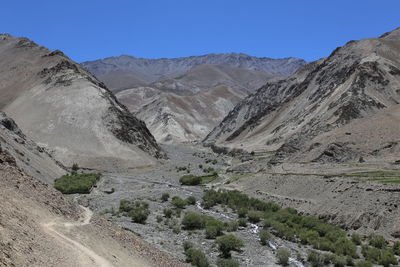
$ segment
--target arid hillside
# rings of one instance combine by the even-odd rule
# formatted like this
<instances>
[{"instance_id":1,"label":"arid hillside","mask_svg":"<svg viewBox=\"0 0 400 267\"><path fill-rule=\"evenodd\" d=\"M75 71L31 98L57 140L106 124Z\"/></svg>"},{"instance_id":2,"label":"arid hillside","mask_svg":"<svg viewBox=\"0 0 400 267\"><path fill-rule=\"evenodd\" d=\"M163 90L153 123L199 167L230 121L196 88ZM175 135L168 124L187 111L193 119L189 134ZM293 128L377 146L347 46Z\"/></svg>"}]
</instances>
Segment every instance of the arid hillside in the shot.
<instances>
[{"instance_id":1,"label":"arid hillside","mask_svg":"<svg viewBox=\"0 0 400 267\"><path fill-rule=\"evenodd\" d=\"M398 149L400 137L399 119L400 87L400 28L377 38L351 41L342 47L336 49L329 57L307 64L287 79L267 84L238 104L212 132L203 140L207 144L215 144L219 146L244 149L250 152L256 150L277 152L270 162L292 161L299 162L311 162L387 161L392 162L398 160Z\"/></svg>"},{"instance_id":2,"label":"arid hillside","mask_svg":"<svg viewBox=\"0 0 400 267\"><path fill-rule=\"evenodd\" d=\"M157 164L157 159L164 156L144 122L136 118L122 105L118 101L108 89L92 75L59 51L51 51L25 38L16 38L9 35L0 35L0 109L6 112L18 125L27 136L41 146L46 148L56 159L67 166L71 166L73 162L78 162L83 167L99 169L126 168L147 166Z\"/></svg>"}]
</instances>

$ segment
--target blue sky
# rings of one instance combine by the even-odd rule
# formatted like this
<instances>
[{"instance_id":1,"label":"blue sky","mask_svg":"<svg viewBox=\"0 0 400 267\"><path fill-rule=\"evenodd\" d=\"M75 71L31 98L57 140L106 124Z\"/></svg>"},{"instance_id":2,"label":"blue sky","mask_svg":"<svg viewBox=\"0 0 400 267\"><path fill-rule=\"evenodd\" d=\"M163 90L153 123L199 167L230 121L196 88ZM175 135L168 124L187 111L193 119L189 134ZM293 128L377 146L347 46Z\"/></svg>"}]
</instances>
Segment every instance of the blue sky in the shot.
<instances>
[{"instance_id":1,"label":"blue sky","mask_svg":"<svg viewBox=\"0 0 400 267\"><path fill-rule=\"evenodd\" d=\"M73 59L79 62L123 54L127 54L139 57L152 58L189 56L210 53L243 52L251 55L277 58L293 56L310 61L327 56L335 48L351 40L378 36L400 26L400 0L394 0L274 0L148 0L136 1L108 0L71 0L67 1L47 0L3 0L0 9L0 32L9 33L15 36L25 36L50 49L60 49Z\"/></svg>"}]
</instances>

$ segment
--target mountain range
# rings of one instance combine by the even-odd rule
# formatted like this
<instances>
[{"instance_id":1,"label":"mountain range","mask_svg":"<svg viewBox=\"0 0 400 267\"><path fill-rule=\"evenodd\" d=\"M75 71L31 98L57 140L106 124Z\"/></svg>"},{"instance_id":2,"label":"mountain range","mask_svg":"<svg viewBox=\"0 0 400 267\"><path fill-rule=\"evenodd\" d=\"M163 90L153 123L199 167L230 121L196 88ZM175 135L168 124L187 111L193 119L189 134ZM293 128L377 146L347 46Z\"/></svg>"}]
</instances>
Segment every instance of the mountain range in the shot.
<instances>
[{"instance_id":1,"label":"mountain range","mask_svg":"<svg viewBox=\"0 0 400 267\"><path fill-rule=\"evenodd\" d=\"M203 139L239 101L269 81L275 81L292 73L306 62L296 58L275 59L254 57L243 54L229 53L231 54L212 54L182 58L160 59L145 59L128 56L114 57L82 63L85 68L95 75L111 89L119 100L124 104L139 118L144 120L158 142L164 143L193 141Z\"/></svg>"}]
</instances>

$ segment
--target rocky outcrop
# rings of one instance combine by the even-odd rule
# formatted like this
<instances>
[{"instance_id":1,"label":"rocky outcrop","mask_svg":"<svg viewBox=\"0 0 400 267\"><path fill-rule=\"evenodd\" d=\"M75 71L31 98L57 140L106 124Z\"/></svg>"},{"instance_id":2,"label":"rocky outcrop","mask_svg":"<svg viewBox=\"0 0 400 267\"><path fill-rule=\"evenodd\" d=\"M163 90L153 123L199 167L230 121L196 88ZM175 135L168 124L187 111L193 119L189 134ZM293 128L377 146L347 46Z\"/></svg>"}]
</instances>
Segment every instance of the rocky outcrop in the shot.
<instances>
[{"instance_id":1,"label":"rocky outcrop","mask_svg":"<svg viewBox=\"0 0 400 267\"><path fill-rule=\"evenodd\" d=\"M4 111L15 120L24 133L42 147L46 148L55 158L67 166L71 166L73 162L77 162L81 167L100 169L126 168L146 166L157 164L157 159L165 156L143 122L134 117L114 96L103 84L79 65L73 62L60 51L51 51L23 38L17 38L7 35L0 35L0 109Z\"/></svg>"},{"instance_id":2,"label":"rocky outcrop","mask_svg":"<svg viewBox=\"0 0 400 267\"><path fill-rule=\"evenodd\" d=\"M362 157L368 160L378 160L371 154L385 143L399 140L399 119L396 114L400 100L399 89L400 77L397 73L400 68L400 45L399 28L383 37L349 42L344 46L336 49L329 57L307 64L287 79L269 83L239 103L205 139L204 143L245 149L249 151L260 149L277 152L271 162L280 162L285 160L308 161L354 161ZM394 154L382 155L381 160L393 160ZM376 125L383 127L386 131L379 131Z\"/></svg>"}]
</instances>

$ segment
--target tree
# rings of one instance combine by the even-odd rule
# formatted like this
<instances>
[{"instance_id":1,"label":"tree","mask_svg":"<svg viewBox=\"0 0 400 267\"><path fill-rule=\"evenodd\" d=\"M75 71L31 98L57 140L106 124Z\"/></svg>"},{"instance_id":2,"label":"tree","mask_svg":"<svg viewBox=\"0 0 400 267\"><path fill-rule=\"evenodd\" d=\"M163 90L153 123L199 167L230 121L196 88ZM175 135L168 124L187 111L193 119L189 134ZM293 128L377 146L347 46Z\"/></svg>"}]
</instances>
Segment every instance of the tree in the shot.
<instances>
[{"instance_id":1,"label":"tree","mask_svg":"<svg viewBox=\"0 0 400 267\"><path fill-rule=\"evenodd\" d=\"M287 266L289 262L290 253L287 249L283 248L279 248L277 251L276 256L278 260L278 263L284 266Z\"/></svg>"},{"instance_id":2,"label":"tree","mask_svg":"<svg viewBox=\"0 0 400 267\"><path fill-rule=\"evenodd\" d=\"M242 240L231 234L227 234L217 238L216 242L221 253L224 258L228 258L231 256L230 252L233 251L239 251L244 245Z\"/></svg>"}]
</instances>

